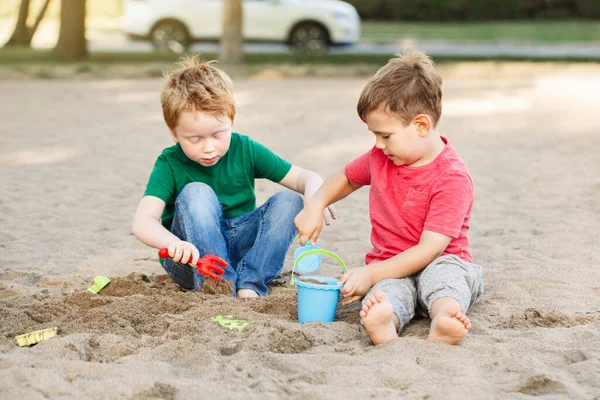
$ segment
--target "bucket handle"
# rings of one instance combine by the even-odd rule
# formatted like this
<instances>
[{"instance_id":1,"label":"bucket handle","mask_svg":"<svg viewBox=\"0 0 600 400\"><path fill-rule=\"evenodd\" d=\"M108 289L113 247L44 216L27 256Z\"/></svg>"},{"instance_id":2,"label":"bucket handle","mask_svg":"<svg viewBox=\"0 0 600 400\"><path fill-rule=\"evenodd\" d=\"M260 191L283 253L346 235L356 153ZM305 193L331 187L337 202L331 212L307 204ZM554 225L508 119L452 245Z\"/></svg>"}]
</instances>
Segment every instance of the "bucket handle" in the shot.
<instances>
[{"instance_id":1,"label":"bucket handle","mask_svg":"<svg viewBox=\"0 0 600 400\"><path fill-rule=\"evenodd\" d=\"M319 254L328 256L336 260L342 267L345 273L347 271L347 267L343 260L339 256L332 252L327 250L321 249L315 249L313 250L309 250L301 254L295 261L292 269L292 273L290 283L290 285L294 285L294 273L296 265L301 259L307 256L312 255L317 255Z\"/></svg>"}]
</instances>

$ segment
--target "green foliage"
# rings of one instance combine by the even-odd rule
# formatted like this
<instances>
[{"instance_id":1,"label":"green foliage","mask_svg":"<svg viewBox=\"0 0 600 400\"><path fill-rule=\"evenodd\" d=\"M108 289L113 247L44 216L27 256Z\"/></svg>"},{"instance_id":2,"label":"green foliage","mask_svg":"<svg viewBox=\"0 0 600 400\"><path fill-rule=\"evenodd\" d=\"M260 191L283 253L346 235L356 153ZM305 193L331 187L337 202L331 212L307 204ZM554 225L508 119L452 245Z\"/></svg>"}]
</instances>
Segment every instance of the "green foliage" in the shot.
<instances>
[{"instance_id":1,"label":"green foliage","mask_svg":"<svg viewBox=\"0 0 600 400\"><path fill-rule=\"evenodd\" d=\"M362 18L367 20L440 21L472 21L526 19L551 19L580 18L585 19L600 18L600 0L456 0L345 0L355 6Z\"/></svg>"}]
</instances>

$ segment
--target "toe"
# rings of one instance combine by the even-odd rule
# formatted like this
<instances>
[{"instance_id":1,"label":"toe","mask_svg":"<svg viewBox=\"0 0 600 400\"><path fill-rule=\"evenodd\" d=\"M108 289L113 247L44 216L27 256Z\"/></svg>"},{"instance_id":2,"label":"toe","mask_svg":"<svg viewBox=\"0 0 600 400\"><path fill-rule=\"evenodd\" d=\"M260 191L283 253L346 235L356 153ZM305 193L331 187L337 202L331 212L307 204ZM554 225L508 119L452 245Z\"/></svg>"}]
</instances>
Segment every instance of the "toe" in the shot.
<instances>
[{"instance_id":1,"label":"toe","mask_svg":"<svg viewBox=\"0 0 600 400\"><path fill-rule=\"evenodd\" d=\"M378 302L382 302L387 301L387 297L385 293L384 292L380 290L376 290L375 292L374 290L373 298L377 300Z\"/></svg>"},{"instance_id":2,"label":"toe","mask_svg":"<svg viewBox=\"0 0 600 400\"><path fill-rule=\"evenodd\" d=\"M362 318L364 318L368 315L367 314L364 310L364 309L359 312L359 316Z\"/></svg>"},{"instance_id":3,"label":"toe","mask_svg":"<svg viewBox=\"0 0 600 400\"><path fill-rule=\"evenodd\" d=\"M467 318L465 322L465 327L470 330L472 325L469 319Z\"/></svg>"}]
</instances>

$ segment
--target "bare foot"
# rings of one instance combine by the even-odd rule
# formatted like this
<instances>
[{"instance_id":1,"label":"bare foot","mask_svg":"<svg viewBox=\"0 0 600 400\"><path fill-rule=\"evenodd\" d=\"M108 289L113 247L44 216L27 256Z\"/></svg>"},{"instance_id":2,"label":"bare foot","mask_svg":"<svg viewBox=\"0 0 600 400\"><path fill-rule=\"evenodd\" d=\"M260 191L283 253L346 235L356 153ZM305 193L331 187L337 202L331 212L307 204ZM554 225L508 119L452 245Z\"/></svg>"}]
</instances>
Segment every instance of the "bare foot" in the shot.
<instances>
[{"instance_id":1,"label":"bare foot","mask_svg":"<svg viewBox=\"0 0 600 400\"><path fill-rule=\"evenodd\" d=\"M260 296L254 291L250 289L240 289L238 290L237 291L237 297L240 298L255 298Z\"/></svg>"},{"instance_id":2,"label":"bare foot","mask_svg":"<svg viewBox=\"0 0 600 400\"><path fill-rule=\"evenodd\" d=\"M374 345L382 344L395 339L398 337L397 330L393 320L394 316L392 305L388 302L386 294L382 291L376 290L371 298L366 301L360 313L364 325Z\"/></svg>"},{"instance_id":3,"label":"bare foot","mask_svg":"<svg viewBox=\"0 0 600 400\"><path fill-rule=\"evenodd\" d=\"M432 341L437 341L449 344L456 344L466 336L471 328L471 324L469 318L460 312L460 307L458 303L456 303L444 309L432 320L428 339Z\"/></svg>"}]
</instances>

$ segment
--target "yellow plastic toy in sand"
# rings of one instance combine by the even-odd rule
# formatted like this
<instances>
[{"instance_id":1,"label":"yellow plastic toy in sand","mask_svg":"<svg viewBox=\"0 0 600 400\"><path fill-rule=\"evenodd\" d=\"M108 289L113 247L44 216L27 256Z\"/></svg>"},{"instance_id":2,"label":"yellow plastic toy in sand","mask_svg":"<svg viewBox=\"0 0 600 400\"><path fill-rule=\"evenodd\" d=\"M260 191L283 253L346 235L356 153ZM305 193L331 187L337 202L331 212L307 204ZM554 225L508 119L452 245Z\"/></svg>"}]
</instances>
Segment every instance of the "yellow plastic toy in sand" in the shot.
<instances>
[{"instance_id":1,"label":"yellow plastic toy in sand","mask_svg":"<svg viewBox=\"0 0 600 400\"><path fill-rule=\"evenodd\" d=\"M15 337L19 346L23 347L26 346L30 346L36 344L41 341L49 339L55 336L57 336L58 332L58 327L49 328L28 333L21 335Z\"/></svg>"},{"instance_id":2,"label":"yellow plastic toy in sand","mask_svg":"<svg viewBox=\"0 0 600 400\"><path fill-rule=\"evenodd\" d=\"M240 332L242 332L248 324L248 321L244 320L233 320L231 315L228 315L224 318L220 315L211 318L211 320L219 323L223 328L230 329L236 329Z\"/></svg>"},{"instance_id":3,"label":"yellow plastic toy in sand","mask_svg":"<svg viewBox=\"0 0 600 400\"><path fill-rule=\"evenodd\" d=\"M111 280L106 276L102 275L99 275L95 277L93 285L88 288L88 291L97 294L106 286L110 283Z\"/></svg>"}]
</instances>

